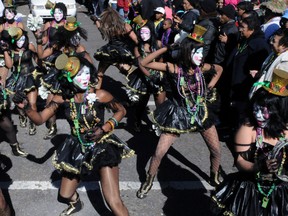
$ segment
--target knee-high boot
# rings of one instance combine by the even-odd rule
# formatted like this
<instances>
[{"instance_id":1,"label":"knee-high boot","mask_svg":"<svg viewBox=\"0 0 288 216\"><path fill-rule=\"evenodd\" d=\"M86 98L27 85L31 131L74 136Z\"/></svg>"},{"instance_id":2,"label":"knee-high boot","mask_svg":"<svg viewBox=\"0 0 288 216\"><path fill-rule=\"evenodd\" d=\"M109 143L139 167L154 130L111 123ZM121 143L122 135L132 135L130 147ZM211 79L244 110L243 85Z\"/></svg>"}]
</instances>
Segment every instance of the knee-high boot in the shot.
<instances>
[{"instance_id":1,"label":"knee-high boot","mask_svg":"<svg viewBox=\"0 0 288 216\"><path fill-rule=\"evenodd\" d=\"M29 135L35 135L36 133L36 125L31 121L29 121Z\"/></svg>"},{"instance_id":2,"label":"knee-high boot","mask_svg":"<svg viewBox=\"0 0 288 216\"><path fill-rule=\"evenodd\" d=\"M141 186L139 190L137 191L136 196L141 199L145 198L146 197L148 193L151 189L153 185L153 180L154 182L155 175L150 175L152 174L147 173L146 180Z\"/></svg>"},{"instance_id":3,"label":"knee-high boot","mask_svg":"<svg viewBox=\"0 0 288 216\"><path fill-rule=\"evenodd\" d=\"M57 133L57 126L55 121L54 123L50 124L47 134L42 138L45 140L52 139Z\"/></svg>"},{"instance_id":4,"label":"knee-high boot","mask_svg":"<svg viewBox=\"0 0 288 216\"><path fill-rule=\"evenodd\" d=\"M19 114L19 123L20 127L25 128L27 125L27 116L25 115Z\"/></svg>"},{"instance_id":5,"label":"knee-high boot","mask_svg":"<svg viewBox=\"0 0 288 216\"><path fill-rule=\"evenodd\" d=\"M17 142L13 144L10 144L10 146L12 150L13 155L16 156L18 156L25 157L29 154L27 153L21 149L18 142Z\"/></svg>"}]
</instances>

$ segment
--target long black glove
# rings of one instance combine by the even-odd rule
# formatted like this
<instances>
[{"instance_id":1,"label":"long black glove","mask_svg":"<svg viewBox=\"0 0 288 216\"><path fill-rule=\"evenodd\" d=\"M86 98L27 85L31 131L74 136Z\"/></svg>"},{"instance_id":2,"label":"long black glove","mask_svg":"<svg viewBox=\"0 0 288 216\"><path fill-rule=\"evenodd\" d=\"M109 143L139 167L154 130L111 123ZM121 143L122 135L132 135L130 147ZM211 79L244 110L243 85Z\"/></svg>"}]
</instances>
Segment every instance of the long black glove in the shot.
<instances>
[{"instance_id":1,"label":"long black glove","mask_svg":"<svg viewBox=\"0 0 288 216\"><path fill-rule=\"evenodd\" d=\"M12 99L13 102L19 107L20 107L19 104L23 103L24 106L22 107L25 111L26 110L29 108L29 102L27 96L24 92L20 91L17 91Z\"/></svg>"},{"instance_id":2,"label":"long black glove","mask_svg":"<svg viewBox=\"0 0 288 216\"><path fill-rule=\"evenodd\" d=\"M25 93L21 91L17 91L13 97L13 99L12 99L15 104L23 103L25 100L28 101L28 99Z\"/></svg>"},{"instance_id":3,"label":"long black glove","mask_svg":"<svg viewBox=\"0 0 288 216\"><path fill-rule=\"evenodd\" d=\"M4 52L5 51L9 51L9 44L5 42L2 40L0 42L0 49Z\"/></svg>"}]
</instances>

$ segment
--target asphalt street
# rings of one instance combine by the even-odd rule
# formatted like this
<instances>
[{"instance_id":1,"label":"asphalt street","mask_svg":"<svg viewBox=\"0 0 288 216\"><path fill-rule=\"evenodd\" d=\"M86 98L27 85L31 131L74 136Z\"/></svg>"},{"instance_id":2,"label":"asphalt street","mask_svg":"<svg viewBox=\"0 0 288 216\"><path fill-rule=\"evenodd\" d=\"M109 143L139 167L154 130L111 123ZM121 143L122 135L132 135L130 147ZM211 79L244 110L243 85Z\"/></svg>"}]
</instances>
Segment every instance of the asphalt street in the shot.
<instances>
[{"instance_id":1,"label":"asphalt street","mask_svg":"<svg viewBox=\"0 0 288 216\"><path fill-rule=\"evenodd\" d=\"M136 197L136 192L145 173L149 159L155 149L158 139L150 129L148 120L143 121L142 131L136 134L129 125L129 114L132 108L127 108L128 113L114 133L129 144L136 152L135 156L123 160L120 166L120 185L122 198L129 211L131 216L158 216L162 215L173 216L199 216L208 215L210 191L214 189L207 182L210 166L208 149L199 133L187 134L183 135L176 141L163 160L151 191L146 199L141 200ZM28 136L28 128L19 127L18 115L13 114L12 118L18 133L18 139L22 146L30 155L26 158L11 156L11 150L5 139L1 139L0 152L1 167L4 171L0 177L0 185L4 191L6 198L17 216L57 216L66 206L57 201L57 193L60 182L60 177L53 167L51 161L51 157L58 144L64 140L69 131L68 123L62 119L60 113L57 121L58 135L51 140L42 140L47 129L44 125L38 126L36 135ZM84 180L79 188L80 199L84 202L84 209L75 215L81 216L104 215L111 215L102 198L97 173ZM88 32L88 41L82 41L92 57L96 49L105 44L95 26L86 13L86 8L78 5L77 19ZM125 79L115 68L110 67L106 73L104 80L104 88L111 92L121 101L125 99L124 89ZM225 142L221 142L222 152L222 166L227 174L236 171L233 165L233 159L230 151ZM27 5L22 5L16 10L25 15L29 15L29 9ZM149 110L154 109L154 103L152 99L149 103ZM33 35L29 31L30 39L34 41ZM112 113L106 113L105 118L109 117ZM22 19L26 24L26 17Z\"/></svg>"}]
</instances>

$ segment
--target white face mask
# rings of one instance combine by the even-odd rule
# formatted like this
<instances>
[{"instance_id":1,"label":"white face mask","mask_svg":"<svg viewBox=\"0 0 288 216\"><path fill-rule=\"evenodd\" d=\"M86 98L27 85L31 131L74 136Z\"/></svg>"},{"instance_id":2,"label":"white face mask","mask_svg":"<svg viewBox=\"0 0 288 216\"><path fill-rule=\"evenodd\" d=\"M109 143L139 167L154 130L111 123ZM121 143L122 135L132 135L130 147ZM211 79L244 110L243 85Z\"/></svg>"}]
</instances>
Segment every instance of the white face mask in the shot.
<instances>
[{"instance_id":1,"label":"white face mask","mask_svg":"<svg viewBox=\"0 0 288 216\"><path fill-rule=\"evenodd\" d=\"M202 63L203 55L203 47L201 47L197 49L194 48L191 53L191 55L192 63L193 63L198 66Z\"/></svg>"},{"instance_id":2,"label":"white face mask","mask_svg":"<svg viewBox=\"0 0 288 216\"><path fill-rule=\"evenodd\" d=\"M267 124L267 122L270 116L269 112L267 108L268 107L264 107L262 106L257 105L253 107L253 112L254 116L257 121L259 127L264 128Z\"/></svg>"},{"instance_id":3,"label":"white face mask","mask_svg":"<svg viewBox=\"0 0 288 216\"><path fill-rule=\"evenodd\" d=\"M54 19L58 22L62 20L64 16L63 11L61 9L57 8L56 8L54 12Z\"/></svg>"},{"instance_id":4,"label":"white face mask","mask_svg":"<svg viewBox=\"0 0 288 216\"><path fill-rule=\"evenodd\" d=\"M26 40L25 36L23 35L19 38L20 39L16 41L16 44L18 48L22 48Z\"/></svg>"},{"instance_id":5,"label":"white face mask","mask_svg":"<svg viewBox=\"0 0 288 216\"><path fill-rule=\"evenodd\" d=\"M89 87L88 86L90 79L90 68L86 66L83 66L83 67L73 79L73 84L79 88L83 90L85 90Z\"/></svg>"},{"instance_id":6,"label":"white face mask","mask_svg":"<svg viewBox=\"0 0 288 216\"><path fill-rule=\"evenodd\" d=\"M148 41L151 37L151 33L149 28L145 27L144 27L140 29L140 36L143 41Z\"/></svg>"},{"instance_id":7,"label":"white face mask","mask_svg":"<svg viewBox=\"0 0 288 216\"><path fill-rule=\"evenodd\" d=\"M9 11L9 10L6 9L5 12L5 18L8 20L10 20L14 18L15 16L15 14L14 13Z\"/></svg>"}]
</instances>

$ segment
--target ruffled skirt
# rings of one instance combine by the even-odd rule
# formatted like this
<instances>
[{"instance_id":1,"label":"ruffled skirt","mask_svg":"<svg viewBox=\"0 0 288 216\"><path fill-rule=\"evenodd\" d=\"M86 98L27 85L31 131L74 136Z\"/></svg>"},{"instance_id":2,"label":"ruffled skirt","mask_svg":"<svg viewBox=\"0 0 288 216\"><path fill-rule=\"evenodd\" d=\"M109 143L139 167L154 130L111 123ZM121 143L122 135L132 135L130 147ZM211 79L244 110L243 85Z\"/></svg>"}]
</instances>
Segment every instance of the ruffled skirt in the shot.
<instances>
[{"instance_id":1,"label":"ruffled skirt","mask_svg":"<svg viewBox=\"0 0 288 216\"><path fill-rule=\"evenodd\" d=\"M58 79L59 75L59 71L55 68L51 68L45 75L44 73L41 79L40 78L41 84L41 85L47 89L49 91L54 94L61 94L62 92L60 87L61 87L60 83Z\"/></svg>"},{"instance_id":2,"label":"ruffled skirt","mask_svg":"<svg viewBox=\"0 0 288 216\"><path fill-rule=\"evenodd\" d=\"M233 173L219 186L217 187L216 191L212 196L210 208L211 212L211 215L215 215L244 216L253 216L284 216L288 215L288 182L280 182L274 189L269 197L269 200L266 208L262 207L263 200L264 196L261 194L257 188L257 183L251 178L250 180L243 175L243 173ZM267 194L271 188L271 184L264 186L261 182L261 187L263 191Z\"/></svg>"},{"instance_id":3,"label":"ruffled skirt","mask_svg":"<svg viewBox=\"0 0 288 216\"><path fill-rule=\"evenodd\" d=\"M54 154L52 161L53 164L56 169L61 172L63 171L67 173L70 173L78 175L86 175L90 173L93 169L99 169L102 167L108 166L112 167L117 166L121 162L121 158L131 157L135 152L129 148L127 144L119 139L116 135L112 134L96 145L85 148L85 153L82 149L81 144L76 137L70 135L66 139L57 149Z\"/></svg>"},{"instance_id":4,"label":"ruffled skirt","mask_svg":"<svg viewBox=\"0 0 288 216\"><path fill-rule=\"evenodd\" d=\"M134 62L135 58L134 54L131 51L127 46L126 44L121 42L122 41L115 41L107 44L96 50L95 54L94 52L94 57L96 60L105 62L111 64L122 63L126 63L130 64Z\"/></svg>"},{"instance_id":5,"label":"ruffled skirt","mask_svg":"<svg viewBox=\"0 0 288 216\"><path fill-rule=\"evenodd\" d=\"M34 77L33 78L33 73L37 72L35 71L33 71L33 72L25 74L19 73L12 73L10 77L6 80L6 88L9 93L14 93L17 91L28 93L36 89L37 87L36 81Z\"/></svg>"},{"instance_id":6,"label":"ruffled skirt","mask_svg":"<svg viewBox=\"0 0 288 216\"><path fill-rule=\"evenodd\" d=\"M214 125L217 119L217 113L220 107L220 100L215 89L210 92L206 99L206 103L202 103L199 107L196 117L192 121L192 113L188 112L187 107L171 100L167 100L158 106L155 111L152 112L152 121L155 125L156 130L161 129L159 131L179 134L191 132L204 130L209 128Z\"/></svg>"}]
</instances>

